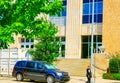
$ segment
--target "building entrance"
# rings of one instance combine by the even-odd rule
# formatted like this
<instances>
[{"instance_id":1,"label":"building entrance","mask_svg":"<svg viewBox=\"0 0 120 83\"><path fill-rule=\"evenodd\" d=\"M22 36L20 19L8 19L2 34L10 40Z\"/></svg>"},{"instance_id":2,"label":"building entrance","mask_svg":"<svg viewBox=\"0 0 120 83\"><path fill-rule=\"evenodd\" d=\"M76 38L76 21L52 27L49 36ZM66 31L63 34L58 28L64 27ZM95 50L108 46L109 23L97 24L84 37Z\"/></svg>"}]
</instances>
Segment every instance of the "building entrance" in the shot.
<instances>
[{"instance_id":1,"label":"building entrance","mask_svg":"<svg viewBox=\"0 0 120 83\"><path fill-rule=\"evenodd\" d=\"M81 48L82 53L81 56L82 54L81 58L90 58L91 54L90 51L91 53L91 36L89 35L87 36L82 36L82 50ZM94 35L94 42L93 40L94 48L93 46L94 52L96 52L98 51L98 47L102 45L102 36L100 35Z\"/></svg>"}]
</instances>

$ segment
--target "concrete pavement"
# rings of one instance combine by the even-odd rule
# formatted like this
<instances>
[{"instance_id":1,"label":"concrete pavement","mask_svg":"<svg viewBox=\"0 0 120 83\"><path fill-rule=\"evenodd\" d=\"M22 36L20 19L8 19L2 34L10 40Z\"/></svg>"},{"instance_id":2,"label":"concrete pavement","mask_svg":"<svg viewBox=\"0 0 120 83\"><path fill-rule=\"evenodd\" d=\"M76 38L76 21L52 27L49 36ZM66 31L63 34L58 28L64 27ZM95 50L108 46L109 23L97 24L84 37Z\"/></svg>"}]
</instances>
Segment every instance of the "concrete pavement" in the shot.
<instances>
[{"instance_id":1,"label":"concrete pavement","mask_svg":"<svg viewBox=\"0 0 120 83\"><path fill-rule=\"evenodd\" d=\"M87 79L86 77L72 76L69 77L71 78L69 82L66 83L86 83ZM95 80L93 77L92 82L93 83L120 83L120 79L119 81L113 80L102 79L101 77L97 77ZM16 79L10 76L10 77L3 76L5 77L0 77L0 83L9 83L7 82L12 83L18 83L18 81L16 81ZM32 82L24 80L23 82L19 82L22 83L38 83L36 82Z\"/></svg>"},{"instance_id":2,"label":"concrete pavement","mask_svg":"<svg viewBox=\"0 0 120 83\"><path fill-rule=\"evenodd\" d=\"M95 78L92 78L92 83L120 83L120 79L119 81L114 80L102 79L102 77L96 77L98 78L93 79ZM73 76L71 76L71 81L67 83L86 83L87 79L86 77Z\"/></svg>"}]
</instances>

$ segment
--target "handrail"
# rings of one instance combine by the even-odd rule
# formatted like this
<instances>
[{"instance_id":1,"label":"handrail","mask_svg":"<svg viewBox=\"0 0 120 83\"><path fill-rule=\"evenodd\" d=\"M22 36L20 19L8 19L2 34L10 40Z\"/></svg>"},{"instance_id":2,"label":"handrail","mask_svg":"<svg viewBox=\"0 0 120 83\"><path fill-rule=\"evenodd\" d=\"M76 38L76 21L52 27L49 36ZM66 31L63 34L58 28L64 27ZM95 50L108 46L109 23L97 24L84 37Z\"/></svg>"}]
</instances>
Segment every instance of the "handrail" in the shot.
<instances>
[{"instance_id":1,"label":"handrail","mask_svg":"<svg viewBox=\"0 0 120 83\"><path fill-rule=\"evenodd\" d=\"M98 69L103 71L107 71L107 69L103 69L93 64L94 67Z\"/></svg>"}]
</instances>

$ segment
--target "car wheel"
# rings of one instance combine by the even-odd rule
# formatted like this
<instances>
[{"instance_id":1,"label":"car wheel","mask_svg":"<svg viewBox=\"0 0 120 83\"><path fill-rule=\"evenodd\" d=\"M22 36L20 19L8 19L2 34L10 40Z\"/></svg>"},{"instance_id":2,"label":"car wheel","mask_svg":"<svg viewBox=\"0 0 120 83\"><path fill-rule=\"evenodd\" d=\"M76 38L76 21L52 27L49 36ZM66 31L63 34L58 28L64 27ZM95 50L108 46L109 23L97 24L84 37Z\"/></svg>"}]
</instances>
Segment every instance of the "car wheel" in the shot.
<instances>
[{"instance_id":1,"label":"car wheel","mask_svg":"<svg viewBox=\"0 0 120 83\"><path fill-rule=\"evenodd\" d=\"M23 75L21 73L17 73L16 78L17 81L22 81L23 79Z\"/></svg>"},{"instance_id":2,"label":"car wheel","mask_svg":"<svg viewBox=\"0 0 120 83\"><path fill-rule=\"evenodd\" d=\"M46 78L47 82L48 83L54 83L54 77L52 76L47 76L47 80Z\"/></svg>"}]
</instances>

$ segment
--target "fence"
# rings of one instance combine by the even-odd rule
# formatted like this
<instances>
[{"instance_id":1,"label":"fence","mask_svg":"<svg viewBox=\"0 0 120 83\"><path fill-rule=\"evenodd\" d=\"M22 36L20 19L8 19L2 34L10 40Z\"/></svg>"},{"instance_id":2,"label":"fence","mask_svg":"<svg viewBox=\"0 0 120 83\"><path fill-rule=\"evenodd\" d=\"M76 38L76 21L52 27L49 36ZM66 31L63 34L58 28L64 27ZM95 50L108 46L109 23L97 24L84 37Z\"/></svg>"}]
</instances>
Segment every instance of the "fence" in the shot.
<instances>
[{"instance_id":1,"label":"fence","mask_svg":"<svg viewBox=\"0 0 120 83\"><path fill-rule=\"evenodd\" d=\"M15 48L10 48L8 49L4 49L0 50L0 74L3 75L11 75L12 73L13 68L15 64L18 60L24 60L29 59L29 56L25 56L26 50L23 50Z\"/></svg>"}]
</instances>

